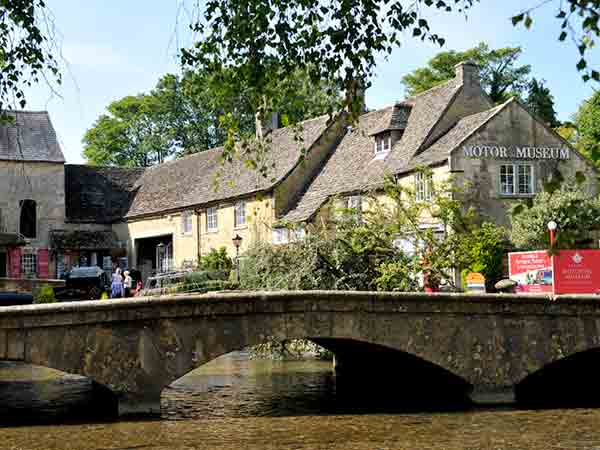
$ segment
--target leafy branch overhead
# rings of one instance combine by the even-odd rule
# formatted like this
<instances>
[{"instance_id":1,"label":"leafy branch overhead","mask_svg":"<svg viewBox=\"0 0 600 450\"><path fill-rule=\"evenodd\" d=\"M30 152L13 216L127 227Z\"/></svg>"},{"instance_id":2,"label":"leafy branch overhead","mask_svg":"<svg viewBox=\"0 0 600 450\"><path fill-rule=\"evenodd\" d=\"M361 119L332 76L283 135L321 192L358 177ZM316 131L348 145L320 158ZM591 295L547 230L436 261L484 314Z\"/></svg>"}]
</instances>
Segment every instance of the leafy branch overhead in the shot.
<instances>
[{"instance_id":1,"label":"leafy branch overhead","mask_svg":"<svg viewBox=\"0 0 600 450\"><path fill-rule=\"evenodd\" d=\"M359 114L362 106L361 92L368 86L376 68L377 58L382 55L389 55L407 34L419 39L443 45L446 40L429 25L432 14L438 11L467 14L479 2L483 8L491 0L334 0L326 2L305 0L208 0L199 21L193 27L199 37L198 41L191 49L183 50L183 63L202 67L210 73L219 73L233 67L235 71L228 84L232 93L240 85L252 85L251 99L264 116L271 106L264 100L270 98L269 86L298 67L308 67L311 80L332 80L338 88L346 92L346 104L353 113ZM580 70L588 70L584 55L598 37L598 12L600 0L547 0L541 4L535 3L532 8L516 15L512 20L515 25L522 22L531 27L535 11L543 5L558 5L560 9L559 17L563 20L561 40L570 34L577 42L582 58L578 66ZM597 72L590 69L583 77L598 79Z\"/></svg>"},{"instance_id":2,"label":"leafy branch overhead","mask_svg":"<svg viewBox=\"0 0 600 450\"><path fill-rule=\"evenodd\" d=\"M513 25L523 24L528 29L534 25L534 13L540 8L549 4L558 6L556 18L560 23L560 33L557 39L562 42L570 38L576 47L580 55L580 59L577 65L577 69L582 72L584 81L594 80L600 82L600 72L596 69L589 66L586 57L587 52L594 47L600 35L600 0L548 0L527 9L511 18Z\"/></svg>"},{"instance_id":3,"label":"leafy branch overhead","mask_svg":"<svg viewBox=\"0 0 600 450\"><path fill-rule=\"evenodd\" d=\"M56 59L57 51L53 38L52 25L47 8L43 0L2 0L0 4L0 110L22 108L26 107L25 89L41 81L45 81L50 85L54 82L60 84L61 78L59 71L59 66Z\"/></svg>"}]
</instances>

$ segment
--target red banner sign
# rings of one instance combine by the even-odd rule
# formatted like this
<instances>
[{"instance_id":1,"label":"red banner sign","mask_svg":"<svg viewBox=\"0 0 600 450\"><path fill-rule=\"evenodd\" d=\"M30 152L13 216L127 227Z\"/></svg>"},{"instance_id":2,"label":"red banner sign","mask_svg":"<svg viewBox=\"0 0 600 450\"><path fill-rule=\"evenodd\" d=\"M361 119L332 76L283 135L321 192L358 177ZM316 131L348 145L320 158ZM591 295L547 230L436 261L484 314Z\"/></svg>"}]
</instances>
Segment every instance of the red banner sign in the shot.
<instances>
[{"instance_id":1,"label":"red banner sign","mask_svg":"<svg viewBox=\"0 0 600 450\"><path fill-rule=\"evenodd\" d=\"M600 293L600 250L561 250L554 258L554 263L555 275L554 280L555 294L593 294Z\"/></svg>"},{"instance_id":2,"label":"red banner sign","mask_svg":"<svg viewBox=\"0 0 600 450\"><path fill-rule=\"evenodd\" d=\"M38 266L38 277L42 279L49 279L49 253L48 249L39 249L37 254Z\"/></svg>"},{"instance_id":3,"label":"red banner sign","mask_svg":"<svg viewBox=\"0 0 600 450\"><path fill-rule=\"evenodd\" d=\"M9 263L10 272L9 277L16 278L21 278L21 248L10 248L9 253L10 265Z\"/></svg>"},{"instance_id":4,"label":"red banner sign","mask_svg":"<svg viewBox=\"0 0 600 450\"><path fill-rule=\"evenodd\" d=\"M509 278L517 282L516 291L523 293L552 293L552 263L547 251L532 251L528 252L521 252L509 253Z\"/></svg>"}]
</instances>

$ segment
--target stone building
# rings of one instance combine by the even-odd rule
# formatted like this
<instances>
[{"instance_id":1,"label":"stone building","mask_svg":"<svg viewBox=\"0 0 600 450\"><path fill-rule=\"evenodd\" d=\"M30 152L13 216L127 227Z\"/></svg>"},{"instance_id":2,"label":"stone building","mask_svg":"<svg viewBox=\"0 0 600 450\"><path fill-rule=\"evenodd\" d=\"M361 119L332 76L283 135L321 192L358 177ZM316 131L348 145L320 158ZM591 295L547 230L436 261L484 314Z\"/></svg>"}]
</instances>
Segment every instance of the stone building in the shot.
<instances>
[{"instance_id":1,"label":"stone building","mask_svg":"<svg viewBox=\"0 0 600 450\"><path fill-rule=\"evenodd\" d=\"M476 195L472 200L480 213L500 224L509 225L509 207L516 201L532 197L558 172L567 180L582 171L586 176L585 188L591 195L597 192L595 168L556 133L514 99L494 106L480 86L478 66L467 62L457 66L455 78L428 91L385 108L363 114L354 125L349 123L345 114L319 117L301 123L302 143L298 142L293 128L277 128L275 120L264 133L271 146L260 162L267 170L266 175L247 167L257 155L241 153L230 162L223 163L221 147L144 169L126 169L65 165L46 113L21 113L26 153L19 153L14 138L15 129L1 130L0 165L2 172L0 204L6 232L0 235L0 272L3 258L11 260L10 255L38 255L38 274L56 276L72 265L99 265L107 269L117 263L139 268L145 274L193 265L213 248L226 247L231 256L235 255L232 237L242 237L242 252L256 241L284 243L303 232L305 224L328 221L332 203L366 209L366 193L384 198L382 188L386 176L414 188L418 200L428 201L433 182L453 177L459 184L469 180ZM36 237L23 237L17 218L30 216L33 200L38 220ZM11 274L30 272L29 257L21 258L21 269ZM416 169L425 166L432 170L429 176ZM424 219L424 226L437 226ZM18 177L25 170L29 177ZM50 254L48 270L44 264Z\"/></svg>"}]
</instances>

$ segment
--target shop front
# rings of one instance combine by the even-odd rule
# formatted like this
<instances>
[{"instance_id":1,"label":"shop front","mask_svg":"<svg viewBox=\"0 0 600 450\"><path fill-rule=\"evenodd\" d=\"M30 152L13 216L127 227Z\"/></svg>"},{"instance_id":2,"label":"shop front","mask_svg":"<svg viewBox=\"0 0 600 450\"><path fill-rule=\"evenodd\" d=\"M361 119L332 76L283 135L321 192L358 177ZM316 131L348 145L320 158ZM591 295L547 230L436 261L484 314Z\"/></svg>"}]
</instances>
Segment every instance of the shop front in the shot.
<instances>
[{"instance_id":1,"label":"shop front","mask_svg":"<svg viewBox=\"0 0 600 450\"><path fill-rule=\"evenodd\" d=\"M51 244L52 256L56 263L56 278L64 278L65 274L75 267L99 267L105 271L109 277L116 266L127 269L127 252L124 244L119 241L113 231L72 231L56 230L51 233Z\"/></svg>"}]
</instances>

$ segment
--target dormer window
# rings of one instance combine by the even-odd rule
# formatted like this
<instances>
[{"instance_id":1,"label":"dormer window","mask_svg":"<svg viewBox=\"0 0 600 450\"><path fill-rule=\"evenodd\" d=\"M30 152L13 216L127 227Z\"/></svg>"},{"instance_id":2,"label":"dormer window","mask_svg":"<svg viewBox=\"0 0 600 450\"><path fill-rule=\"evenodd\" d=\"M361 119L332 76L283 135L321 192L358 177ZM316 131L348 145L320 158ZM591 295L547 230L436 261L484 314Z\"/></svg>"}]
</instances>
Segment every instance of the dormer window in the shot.
<instances>
[{"instance_id":1,"label":"dormer window","mask_svg":"<svg viewBox=\"0 0 600 450\"><path fill-rule=\"evenodd\" d=\"M375 156L385 154L389 152L391 148L391 132L386 132L375 135Z\"/></svg>"}]
</instances>

